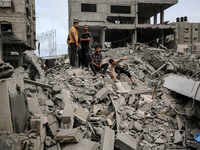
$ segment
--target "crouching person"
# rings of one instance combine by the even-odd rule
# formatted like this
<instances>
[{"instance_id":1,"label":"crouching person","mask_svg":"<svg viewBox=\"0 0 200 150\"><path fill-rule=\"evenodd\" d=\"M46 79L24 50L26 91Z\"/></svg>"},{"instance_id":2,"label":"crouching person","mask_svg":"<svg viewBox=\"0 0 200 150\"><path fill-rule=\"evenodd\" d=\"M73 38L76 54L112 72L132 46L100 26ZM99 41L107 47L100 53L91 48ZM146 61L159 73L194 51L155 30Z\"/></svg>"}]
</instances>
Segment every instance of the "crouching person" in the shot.
<instances>
[{"instance_id":1,"label":"crouching person","mask_svg":"<svg viewBox=\"0 0 200 150\"><path fill-rule=\"evenodd\" d=\"M90 62L90 66L92 71L93 71L94 75L98 77L97 72L97 71L101 71L99 70L103 69L102 74L101 73L102 77L105 77L105 73L108 67L108 63L102 64L103 60L102 62L102 55L100 54L99 45L96 45L95 48L94 54L92 56L91 61L93 62Z\"/></svg>"},{"instance_id":2,"label":"crouching person","mask_svg":"<svg viewBox=\"0 0 200 150\"><path fill-rule=\"evenodd\" d=\"M121 64L119 63L123 60L127 60L129 58L127 57L123 58L120 58L122 59L116 60L110 59L109 62L111 65L111 73L115 80L116 79L117 79L115 75L114 74L113 69L115 69L115 71L118 75L119 77L121 73L126 74L131 80L133 85L137 85L136 84L133 79L129 71L125 70Z\"/></svg>"}]
</instances>

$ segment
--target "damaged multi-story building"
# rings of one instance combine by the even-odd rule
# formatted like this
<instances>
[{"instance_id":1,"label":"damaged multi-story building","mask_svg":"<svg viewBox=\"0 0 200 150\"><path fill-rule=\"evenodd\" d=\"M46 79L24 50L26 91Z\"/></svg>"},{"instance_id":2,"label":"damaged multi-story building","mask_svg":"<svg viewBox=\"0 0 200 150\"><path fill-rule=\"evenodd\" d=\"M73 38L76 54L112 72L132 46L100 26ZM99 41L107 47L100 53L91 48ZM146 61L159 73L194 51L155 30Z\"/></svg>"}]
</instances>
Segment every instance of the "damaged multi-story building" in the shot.
<instances>
[{"instance_id":1,"label":"damaged multi-story building","mask_svg":"<svg viewBox=\"0 0 200 150\"><path fill-rule=\"evenodd\" d=\"M15 67L17 67L22 64L23 59L22 58L22 53L26 50L35 50L36 48L36 27L35 4L35 0L0 0L0 20L1 28L2 48L2 58L5 62L9 62L11 64Z\"/></svg>"},{"instance_id":2,"label":"damaged multi-story building","mask_svg":"<svg viewBox=\"0 0 200 150\"><path fill-rule=\"evenodd\" d=\"M192 44L191 37L189 37L190 32L195 32L199 29L199 25L195 24L185 23L184 21L177 23L169 23L164 20L164 14L165 10L174 5L178 3L178 0L166 0L168 1L160 0L126 0L122 1L118 0L97 0L93 1L89 0L69 0L69 29L73 24L74 19L79 21L80 32L82 32L82 27L88 24L89 30L92 34L91 42L97 42L101 43L102 47L105 48L105 42L111 43L111 48L126 46L127 43L143 43L155 47L161 44L165 46L169 46L174 47L178 44ZM199 42L197 36L195 36L196 42ZM183 33L189 36L184 38ZM196 30L189 31L194 28ZM198 37L200 35L197 33Z\"/></svg>"}]
</instances>

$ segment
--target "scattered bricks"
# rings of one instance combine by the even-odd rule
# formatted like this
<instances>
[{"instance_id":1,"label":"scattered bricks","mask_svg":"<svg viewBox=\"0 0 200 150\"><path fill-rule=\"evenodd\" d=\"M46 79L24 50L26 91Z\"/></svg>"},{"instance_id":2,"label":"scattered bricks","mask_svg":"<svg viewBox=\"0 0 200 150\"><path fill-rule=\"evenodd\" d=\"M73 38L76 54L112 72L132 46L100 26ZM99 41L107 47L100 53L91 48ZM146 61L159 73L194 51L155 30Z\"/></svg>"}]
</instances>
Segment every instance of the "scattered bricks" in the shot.
<instances>
[{"instance_id":1,"label":"scattered bricks","mask_svg":"<svg viewBox=\"0 0 200 150\"><path fill-rule=\"evenodd\" d=\"M76 118L80 123L85 124L86 124L87 118L88 118L88 114L82 107L78 107L74 114Z\"/></svg>"},{"instance_id":2,"label":"scattered bricks","mask_svg":"<svg viewBox=\"0 0 200 150\"><path fill-rule=\"evenodd\" d=\"M67 124L70 126L68 127L73 127L74 119L74 106L71 104L65 104L65 105L62 116L61 121L63 124Z\"/></svg>"},{"instance_id":3,"label":"scattered bricks","mask_svg":"<svg viewBox=\"0 0 200 150\"><path fill-rule=\"evenodd\" d=\"M200 133L200 129L198 128L196 128L189 133L194 136L195 134Z\"/></svg>"},{"instance_id":4,"label":"scattered bricks","mask_svg":"<svg viewBox=\"0 0 200 150\"><path fill-rule=\"evenodd\" d=\"M129 105L132 105L135 101L136 97L135 99L135 94L132 94L130 98L129 96L129 103L128 101Z\"/></svg>"},{"instance_id":5,"label":"scattered bricks","mask_svg":"<svg viewBox=\"0 0 200 150\"><path fill-rule=\"evenodd\" d=\"M174 139L174 143L177 144L181 144L183 141L183 137L179 130L176 130L175 132Z\"/></svg>"},{"instance_id":6,"label":"scattered bricks","mask_svg":"<svg viewBox=\"0 0 200 150\"><path fill-rule=\"evenodd\" d=\"M137 132L138 131L142 131L143 130L142 126L143 125L137 122L133 122L135 123L133 125Z\"/></svg>"},{"instance_id":7,"label":"scattered bricks","mask_svg":"<svg viewBox=\"0 0 200 150\"><path fill-rule=\"evenodd\" d=\"M70 144L62 148L64 149L61 150L81 150L79 149L84 150L99 150L100 146L100 144L92 141L90 141L86 139L82 139L81 141L80 139L80 142L76 144Z\"/></svg>"},{"instance_id":8,"label":"scattered bricks","mask_svg":"<svg viewBox=\"0 0 200 150\"><path fill-rule=\"evenodd\" d=\"M81 137L81 135L82 135L80 130L77 128L73 129L61 129L55 137L54 139L58 142L61 143L78 143L80 141Z\"/></svg>"},{"instance_id":9,"label":"scattered bricks","mask_svg":"<svg viewBox=\"0 0 200 150\"><path fill-rule=\"evenodd\" d=\"M115 140L115 144L122 150L136 150L137 148L137 143L138 143L136 139L132 138L130 135L123 133L119 133L116 138Z\"/></svg>"},{"instance_id":10,"label":"scattered bricks","mask_svg":"<svg viewBox=\"0 0 200 150\"><path fill-rule=\"evenodd\" d=\"M114 130L110 129L109 127L105 127L103 134L102 133L101 138L102 150L113 150L114 148L115 133Z\"/></svg>"},{"instance_id":11,"label":"scattered bricks","mask_svg":"<svg viewBox=\"0 0 200 150\"><path fill-rule=\"evenodd\" d=\"M95 96L97 98L101 100L102 100L107 97L107 96L110 91L110 90L106 88L102 88Z\"/></svg>"}]
</instances>

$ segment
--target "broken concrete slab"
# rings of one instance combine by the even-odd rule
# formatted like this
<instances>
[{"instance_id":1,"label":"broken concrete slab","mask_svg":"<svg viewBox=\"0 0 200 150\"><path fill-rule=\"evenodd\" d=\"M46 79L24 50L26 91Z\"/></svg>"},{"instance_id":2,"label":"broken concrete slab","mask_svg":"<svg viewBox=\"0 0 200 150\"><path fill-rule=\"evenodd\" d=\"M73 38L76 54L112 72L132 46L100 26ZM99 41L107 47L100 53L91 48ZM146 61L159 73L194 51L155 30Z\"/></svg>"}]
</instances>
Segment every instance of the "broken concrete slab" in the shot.
<instances>
[{"instance_id":1,"label":"broken concrete slab","mask_svg":"<svg viewBox=\"0 0 200 150\"><path fill-rule=\"evenodd\" d=\"M52 89L52 92L56 94L60 92L62 90L60 86L56 85L54 85Z\"/></svg>"},{"instance_id":2,"label":"broken concrete slab","mask_svg":"<svg viewBox=\"0 0 200 150\"><path fill-rule=\"evenodd\" d=\"M124 133L119 133L121 134L118 134L115 140L115 143L120 149L125 150L137 150L137 146L138 144L137 140L133 138L129 135Z\"/></svg>"},{"instance_id":3,"label":"broken concrete slab","mask_svg":"<svg viewBox=\"0 0 200 150\"><path fill-rule=\"evenodd\" d=\"M99 150L100 146L100 144L92 141L90 141L87 139L83 139L81 140L80 141L80 142L76 144L69 144L65 146L60 147L63 149L61 150L81 150L79 149L84 150Z\"/></svg>"},{"instance_id":4,"label":"broken concrete slab","mask_svg":"<svg viewBox=\"0 0 200 150\"><path fill-rule=\"evenodd\" d=\"M86 124L88 116L88 114L83 108L79 106L74 113L75 116L78 121L83 124Z\"/></svg>"},{"instance_id":5,"label":"broken concrete slab","mask_svg":"<svg viewBox=\"0 0 200 150\"><path fill-rule=\"evenodd\" d=\"M136 99L135 94L133 94L129 97L129 101L128 104L131 105L135 102Z\"/></svg>"},{"instance_id":6,"label":"broken concrete slab","mask_svg":"<svg viewBox=\"0 0 200 150\"><path fill-rule=\"evenodd\" d=\"M72 126L73 128L74 118L74 106L71 104L65 104L65 105L62 116L61 121L63 124L68 124L70 129Z\"/></svg>"},{"instance_id":7,"label":"broken concrete slab","mask_svg":"<svg viewBox=\"0 0 200 150\"><path fill-rule=\"evenodd\" d=\"M79 128L76 128L72 129L60 129L60 130L57 134L54 139L58 142L61 143L78 143L80 141L82 134L81 135L81 130L77 129Z\"/></svg>"},{"instance_id":8,"label":"broken concrete slab","mask_svg":"<svg viewBox=\"0 0 200 150\"><path fill-rule=\"evenodd\" d=\"M50 130L52 136L56 136L57 135L58 127L59 129L59 124L56 118L53 114L48 114L47 116L48 126Z\"/></svg>"},{"instance_id":9,"label":"broken concrete slab","mask_svg":"<svg viewBox=\"0 0 200 150\"><path fill-rule=\"evenodd\" d=\"M116 82L115 84L118 89L118 92L120 93L123 92L121 93L130 92L131 91L131 87L129 86L127 82Z\"/></svg>"},{"instance_id":10,"label":"broken concrete slab","mask_svg":"<svg viewBox=\"0 0 200 150\"><path fill-rule=\"evenodd\" d=\"M78 98L79 103L82 103L88 101L93 101L93 97L88 95L83 95Z\"/></svg>"},{"instance_id":11,"label":"broken concrete slab","mask_svg":"<svg viewBox=\"0 0 200 150\"><path fill-rule=\"evenodd\" d=\"M151 65L156 69L160 68L164 63L163 62L160 58L156 57L157 58L154 58L151 64Z\"/></svg>"},{"instance_id":12,"label":"broken concrete slab","mask_svg":"<svg viewBox=\"0 0 200 150\"><path fill-rule=\"evenodd\" d=\"M94 96L100 100L104 100L102 99L106 98L110 91L108 88L103 88L99 91L98 92L98 93Z\"/></svg>"},{"instance_id":13,"label":"broken concrete slab","mask_svg":"<svg viewBox=\"0 0 200 150\"><path fill-rule=\"evenodd\" d=\"M182 144L183 140L183 137L181 133L180 134L180 130L176 130L174 136L174 143L177 144Z\"/></svg>"},{"instance_id":14,"label":"broken concrete slab","mask_svg":"<svg viewBox=\"0 0 200 150\"><path fill-rule=\"evenodd\" d=\"M143 130L142 126L143 125L135 121L133 124L133 125L137 132L138 131L142 131Z\"/></svg>"},{"instance_id":15,"label":"broken concrete slab","mask_svg":"<svg viewBox=\"0 0 200 150\"><path fill-rule=\"evenodd\" d=\"M113 150L114 148L115 133L114 130L110 129L109 127L105 127L103 132L101 136L101 138L102 150Z\"/></svg>"},{"instance_id":16,"label":"broken concrete slab","mask_svg":"<svg viewBox=\"0 0 200 150\"><path fill-rule=\"evenodd\" d=\"M195 98L193 99L200 101L200 90L199 85L200 87L200 81L195 81L186 77L183 77L175 75L170 75L164 78L165 81L163 86L166 88L167 88L181 94L191 98Z\"/></svg>"},{"instance_id":17,"label":"broken concrete slab","mask_svg":"<svg viewBox=\"0 0 200 150\"><path fill-rule=\"evenodd\" d=\"M181 130L182 130L182 129L184 126L184 124L182 120L178 114L176 116L176 120L178 125L178 129Z\"/></svg>"},{"instance_id":18,"label":"broken concrete slab","mask_svg":"<svg viewBox=\"0 0 200 150\"><path fill-rule=\"evenodd\" d=\"M198 128L193 129L190 133L190 134L194 136L195 134L200 133L200 129Z\"/></svg>"}]
</instances>

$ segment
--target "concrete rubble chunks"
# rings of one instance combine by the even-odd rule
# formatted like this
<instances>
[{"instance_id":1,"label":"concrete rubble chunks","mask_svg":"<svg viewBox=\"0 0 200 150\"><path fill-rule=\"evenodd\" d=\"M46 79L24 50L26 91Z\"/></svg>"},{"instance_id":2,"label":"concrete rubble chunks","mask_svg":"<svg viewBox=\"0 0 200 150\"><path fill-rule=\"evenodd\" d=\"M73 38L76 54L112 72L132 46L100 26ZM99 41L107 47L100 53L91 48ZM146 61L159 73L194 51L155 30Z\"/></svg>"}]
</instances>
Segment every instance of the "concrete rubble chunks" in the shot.
<instances>
[{"instance_id":1,"label":"concrete rubble chunks","mask_svg":"<svg viewBox=\"0 0 200 150\"><path fill-rule=\"evenodd\" d=\"M74 113L74 114L76 118L76 121L77 119L80 123L85 124L86 124L87 118L88 118L88 114L83 108L79 106Z\"/></svg>"},{"instance_id":2,"label":"concrete rubble chunks","mask_svg":"<svg viewBox=\"0 0 200 150\"><path fill-rule=\"evenodd\" d=\"M154 58L152 63L150 64L156 69L160 68L163 64L164 64L160 58L156 57L157 58Z\"/></svg>"},{"instance_id":3,"label":"concrete rubble chunks","mask_svg":"<svg viewBox=\"0 0 200 150\"><path fill-rule=\"evenodd\" d=\"M61 91L62 97L62 101L63 99L64 104L71 104L72 102L70 100L70 92L65 89L62 89Z\"/></svg>"},{"instance_id":4,"label":"concrete rubble chunks","mask_svg":"<svg viewBox=\"0 0 200 150\"><path fill-rule=\"evenodd\" d=\"M137 132L138 131L142 131L143 130L142 126L143 125L137 122L133 122L135 123L133 125Z\"/></svg>"},{"instance_id":5,"label":"concrete rubble chunks","mask_svg":"<svg viewBox=\"0 0 200 150\"><path fill-rule=\"evenodd\" d=\"M193 129L190 133L190 134L194 136L195 134L200 133L200 129L198 128Z\"/></svg>"},{"instance_id":6,"label":"concrete rubble chunks","mask_svg":"<svg viewBox=\"0 0 200 150\"><path fill-rule=\"evenodd\" d=\"M58 145L55 145L47 149L48 150L61 150L59 143L56 144Z\"/></svg>"},{"instance_id":7,"label":"concrete rubble chunks","mask_svg":"<svg viewBox=\"0 0 200 150\"><path fill-rule=\"evenodd\" d=\"M62 148L64 149L61 150L81 150L79 149L84 150L99 150L100 146L100 144L92 141L90 141L86 139L82 139L82 140L79 141L81 142L74 144L70 144Z\"/></svg>"},{"instance_id":8,"label":"concrete rubble chunks","mask_svg":"<svg viewBox=\"0 0 200 150\"><path fill-rule=\"evenodd\" d=\"M65 105L62 116L61 121L63 124L67 124L71 127L73 127L74 117L74 106L71 104L65 104Z\"/></svg>"},{"instance_id":9,"label":"concrete rubble chunks","mask_svg":"<svg viewBox=\"0 0 200 150\"><path fill-rule=\"evenodd\" d=\"M37 98L28 98L27 103L28 101L28 107L30 112L34 114L42 114L42 112L39 106L39 103Z\"/></svg>"},{"instance_id":10,"label":"concrete rubble chunks","mask_svg":"<svg viewBox=\"0 0 200 150\"><path fill-rule=\"evenodd\" d=\"M54 139L58 142L61 143L78 143L80 140L82 135L81 131L77 128L73 128L75 129L61 129L57 134Z\"/></svg>"},{"instance_id":11,"label":"concrete rubble chunks","mask_svg":"<svg viewBox=\"0 0 200 150\"><path fill-rule=\"evenodd\" d=\"M9 63L5 63L2 61L0 61L0 79L3 78L7 78L11 76L12 76L14 70L13 65L12 67Z\"/></svg>"},{"instance_id":12,"label":"concrete rubble chunks","mask_svg":"<svg viewBox=\"0 0 200 150\"><path fill-rule=\"evenodd\" d=\"M43 117L42 117L38 119L31 119L30 122L30 129L35 129L37 133L37 134L41 134L43 127Z\"/></svg>"},{"instance_id":13,"label":"concrete rubble chunks","mask_svg":"<svg viewBox=\"0 0 200 150\"><path fill-rule=\"evenodd\" d=\"M174 143L177 144L181 144L183 141L183 137L181 133L180 134L180 130L176 130L174 136Z\"/></svg>"},{"instance_id":14,"label":"concrete rubble chunks","mask_svg":"<svg viewBox=\"0 0 200 150\"><path fill-rule=\"evenodd\" d=\"M138 141L130 136L130 135L123 133L119 133L116 138L115 140L115 144L122 150L137 150L137 145Z\"/></svg>"},{"instance_id":15,"label":"concrete rubble chunks","mask_svg":"<svg viewBox=\"0 0 200 150\"><path fill-rule=\"evenodd\" d=\"M56 136L58 128L59 128L59 124L56 118L53 114L48 114L47 116L48 126L52 135L55 136Z\"/></svg>"},{"instance_id":16,"label":"concrete rubble chunks","mask_svg":"<svg viewBox=\"0 0 200 150\"><path fill-rule=\"evenodd\" d=\"M52 89L52 92L55 93L55 94L60 92L61 91L61 87L57 86L59 85L54 85Z\"/></svg>"},{"instance_id":17,"label":"concrete rubble chunks","mask_svg":"<svg viewBox=\"0 0 200 150\"><path fill-rule=\"evenodd\" d=\"M184 95L188 97L193 98L199 101L200 101L200 90L199 86L200 82L199 81L195 81L186 77L179 76L175 75L170 75L164 78L165 82L164 83L164 87L174 91L180 94Z\"/></svg>"},{"instance_id":18,"label":"concrete rubble chunks","mask_svg":"<svg viewBox=\"0 0 200 150\"><path fill-rule=\"evenodd\" d=\"M132 105L135 101L136 99L135 94L132 94L129 98L129 103L128 101L129 105Z\"/></svg>"},{"instance_id":19,"label":"concrete rubble chunks","mask_svg":"<svg viewBox=\"0 0 200 150\"><path fill-rule=\"evenodd\" d=\"M79 103L85 102L88 101L92 101L93 99L93 97L91 96L85 95L83 95L78 98Z\"/></svg>"},{"instance_id":20,"label":"concrete rubble chunks","mask_svg":"<svg viewBox=\"0 0 200 150\"><path fill-rule=\"evenodd\" d=\"M184 124L179 115L177 114L175 119L176 119L179 131L180 130L184 127Z\"/></svg>"},{"instance_id":21,"label":"concrete rubble chunks","mask_svg":"<svg viewBox=\"0 0 200 150\"><path fill-rule=\"evenodd\" d=\"M98 93L94 96L100 100L102 100L106 98L110 91L108 88L103 88L99 91L98 92Z\"/></svg>"},{"instance_id":22,"label":"concrete rubble chunks","mask_svg":"<svg viewBox=\"0 0 200 150\"><path fill-rule=\"evenodd\" d=\"M101 136L101 140L102 150L113 150L114 148L115 133L114 130L110 129L109 127L105 127L103 132Z\"/></svg>"},{"instance_id":23,"label":"concrete rubble chunks","mask_svg":"<svg viewBox=\"0 0 200 150\"><path fill-rule=\"evenodd\" d=\"M127 82L117 82L115 83L118 89L118 92L121 93L122 91L122 93L126 92L130 92L131 91L131 87L129 86Z\"/></svg>"}]
</instances>

